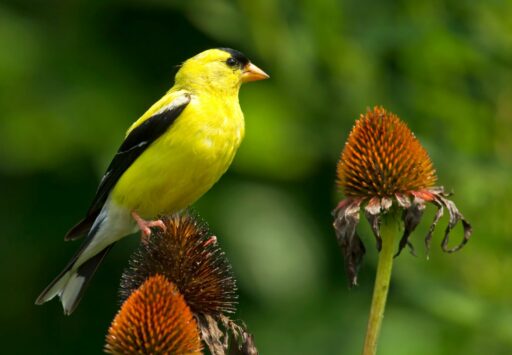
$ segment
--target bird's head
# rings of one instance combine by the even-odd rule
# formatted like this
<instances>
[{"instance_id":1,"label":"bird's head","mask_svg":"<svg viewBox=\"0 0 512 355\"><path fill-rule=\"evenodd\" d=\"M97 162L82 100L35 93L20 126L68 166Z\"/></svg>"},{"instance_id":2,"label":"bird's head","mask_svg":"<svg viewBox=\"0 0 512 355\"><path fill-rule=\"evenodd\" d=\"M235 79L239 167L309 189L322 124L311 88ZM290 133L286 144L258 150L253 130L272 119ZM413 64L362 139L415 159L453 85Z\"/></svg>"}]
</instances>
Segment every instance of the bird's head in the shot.
<instances>
[{"instance_id":1,"label":"bird's head","mask_svg":"<svg viewBox=\"0 0 512 355\"><path fill-rule=\"evenodd\" d=\"M219 93L230 93L237 94L241 84L245 82L267 79L269 76L262 70L255 65L251 63L247 57L239 51L228 48L219 48L204 51L184 62L176 75L176 84L180 87L191 89L196 89L213 91Z\"/></svg>"}]
</instances>

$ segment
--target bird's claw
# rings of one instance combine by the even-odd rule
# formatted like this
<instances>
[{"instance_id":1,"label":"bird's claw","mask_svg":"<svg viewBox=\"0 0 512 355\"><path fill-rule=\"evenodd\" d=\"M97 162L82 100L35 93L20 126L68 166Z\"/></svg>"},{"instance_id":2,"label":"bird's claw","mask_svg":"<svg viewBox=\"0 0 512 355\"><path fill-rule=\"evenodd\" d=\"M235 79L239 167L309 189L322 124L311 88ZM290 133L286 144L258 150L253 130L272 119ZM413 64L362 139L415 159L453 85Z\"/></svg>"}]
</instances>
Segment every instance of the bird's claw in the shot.
<instances>
[{"instance_id":1,"label":"bird's claw","mask_svg":"<svg viewBox=\"0 0 512 355\"><path fill-rule=\"evenodd\" d=\"M154 220L152 221L145 221L145 223L143 229L141 229L141 232L147 237L149 237L150 236L152 232L150 228L152 227L156 227L161 229L164 232L168 229L162 220Z\"/></svg>"},{"instance_id":2,"label":"bird's claw","mask_svg":"<svg viewBox=\"0 0 512 355\"><path fill-rule=\"evenodd\" d=\"M152 234L151 227L155 227L160 228L164 233L167 229L167 228L164 222L160 219L156 220L147 221L140 217L136 212L132 212L132 216L137 223L138 226L141 232L141 241L145 244L149 243L149 238Z\"/></svg>"}]
</instances>

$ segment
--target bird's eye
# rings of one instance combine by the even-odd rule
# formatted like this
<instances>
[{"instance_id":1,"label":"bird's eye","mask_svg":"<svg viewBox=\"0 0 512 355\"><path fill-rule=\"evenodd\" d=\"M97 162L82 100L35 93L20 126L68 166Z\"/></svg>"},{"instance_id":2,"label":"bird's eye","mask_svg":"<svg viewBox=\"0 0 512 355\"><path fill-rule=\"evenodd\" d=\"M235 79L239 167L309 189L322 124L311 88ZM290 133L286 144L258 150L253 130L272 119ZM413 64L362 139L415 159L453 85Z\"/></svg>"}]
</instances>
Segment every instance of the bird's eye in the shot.
<instances>
[{"instance_id":1,"label":"bird's eye","mask_svg":"<svg viewBox=\"0 0 512 355\"><path fill-rule=\"evenodd\" d=\"M237 60L232 57L231 57L227 59L226 64L231 67L235 66L237 64Z\"/></svg>"}]
</instances>

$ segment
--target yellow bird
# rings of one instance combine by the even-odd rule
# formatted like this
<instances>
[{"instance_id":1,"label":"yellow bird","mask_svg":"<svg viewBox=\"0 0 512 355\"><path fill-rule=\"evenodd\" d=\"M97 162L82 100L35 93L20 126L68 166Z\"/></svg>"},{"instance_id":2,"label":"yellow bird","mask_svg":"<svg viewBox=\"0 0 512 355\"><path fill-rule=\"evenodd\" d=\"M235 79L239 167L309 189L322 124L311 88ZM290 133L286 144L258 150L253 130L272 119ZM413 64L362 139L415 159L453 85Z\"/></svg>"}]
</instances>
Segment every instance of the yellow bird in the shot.
<instances>
[{"instance_id":1,"label":"yellow bird","mask_svg":"<svg viewBox=\"0 0 512 355\"><path fill-rule=\"evenodd\" d=\"M74 240L86 234L86 239L79 250L64 269L37 298L36 304L42 304L59 295L65 314L69 315L74 311L95 271L115 242L139 229L148 238L151 232L150 227L165 228L161 220L155 220L158 215L174 213L189 206L210 189L229 167L244 135L244 117L239 104L238 94L241 84L245 82L266 79L268 75L252 63L241 52L227 48L218 48L205 51L185 61L177 73L174 86L128 129L125 139L110 164L100 183L93 201L84 219L67 233L65 240Z\"/></svg>"}]
</instances>

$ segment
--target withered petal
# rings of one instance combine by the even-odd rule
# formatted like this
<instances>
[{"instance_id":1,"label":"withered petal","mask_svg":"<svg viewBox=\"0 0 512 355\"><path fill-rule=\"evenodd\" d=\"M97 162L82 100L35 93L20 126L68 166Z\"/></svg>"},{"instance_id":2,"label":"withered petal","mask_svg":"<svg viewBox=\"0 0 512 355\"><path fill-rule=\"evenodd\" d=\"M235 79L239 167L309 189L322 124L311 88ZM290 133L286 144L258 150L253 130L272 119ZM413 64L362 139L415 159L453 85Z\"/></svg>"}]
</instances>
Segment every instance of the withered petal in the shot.
<instances>
[{"instance_id":1,"label":"withered petal","mask_svg":"<svg viewBox=\"0 0 512 355\"><path fill-rule=\"evenodd\" d=\"M415 258L417 255L413 244L408 240L407 243L407 245L412 256L413 255Z\"/></svg>"},{"instance_id":2,"label":"withered petal","mask_svg":"<svg viewBox=\"0 0 512 355\"><path fill-rule=\"evenodd\" d=\"M454 192L445 192L444 187L445 186L433 186L426 189L434 195L440 195L444 197L448 197L454 194L452 193Z\"/></svg>"},{"instance_id":3,"label":"withered petal","mask_svg":"<svg viewBox=\"0 0 512 355\"><path fill-rule=\"evenodd\" d=\"M230 355L258 355L258 351L255 345L253 335L248 332L245 324L241 321L235 322L224 316L225 323L225 327L229 329L232 335L230 342Z\"/></svg>"},{"instance_id":4,"label":"withered petal","mask_svg":"<svg viewBox=\"0 0 512 355\"><path fill-rule=\"evenodd\" d=\"M404 232L402 237L399 243L399 249L395 256L395 257L399 256L404 247L409 244L409 237L411 233L415 230L420 221L424 211L425 207L424 200L418 197L415 197L410 207L404 210L403 218L404 224Z\"/></svg>"},{"instance_id":5,"label":"withered petal","mask_svg":"<svg viewBox=\"0 0 512 355\"><path fill-rule=\"evenodd\" d=\"M242 338L242 344L240 348L240 353L243 355L258 355L258 352L256 348L254 343L254 339L252 335L246 332L244 332Z\"/></svg>"},{"instance_id":6,"label":"withered petal","mask_svg":"<svg viewBox=\"0 0 512 355\"><path fill-rule=\"evenodd\" d=\"M356 232L356 227L359 222L359 212L362 199L348 199L339 204L339 205L333 212L335 218L333 224L336 234L338 244L344 257L345 268L349 281L349 286L351 287L357 285L357 276L359 268L365 253L365 249L363 244Z\"/></svg>"},{"instance_id":7,"label":"withered petal","mask_svg":"<svg viewBox=\"0 0 512 355\"><path fill-rule=\"evenodd\" d=\"M380 232L380 225L381 203L378 197L373 197L368 203L365 207L365 215L370 225L374 235L376 239L377 249L379 252L382 247L382 238Z\"/></svg>"},{"instance_id":8,"label":"withered petal","mask_svg":"<svg viewBox=\"0 0 512 355\"><path fill-rule=\"evenodd\" d=\"M450 200L439 194L437 197L440 202L447 208L450 217L448 226L447 226L445 231L445 235L442 242L442 248L444 252L452 253L459 250L468 242L470 237L472 233L472 229L471 225L467 222L463 216L459 211L456 206L454 202ZM464 233L462 241L456 246L452 248L448 248L449 240L449 236L450 232L454 227L461 220Z\"/></svg>"},{"instance_id":9,"label":"withered petal","mask_svg":"<svg viewBox=\"0 0 512 355\"><path fill-rule=\"evenodd\" d=\"M427 258L428 260L429 256L432 236L436 226L442 216L443 216L444 212L443 204L438 201L436 199L431 202L438 207L438 209L433 220L431 224L428 232L425 238L425 243Z\"/></svg>"},{"instance_id":10,"label":"withered petal","mask_svg":"<svg viewBox=\"0 0 512 355\"><path fill-rule=\"evenodd\" d=\"M381 210L382 212L386 212L391 208L392 204L392 199L388 197L382 197L381 200Z\"/></svg>"},{"instance_id":11,"label":"withered petal","mask_svg":"<svg viewBox=\"0 0 512 355\"><path fill-rule=\"evenodd\" d=\"M398 204L401 208L406 209L410 207L411 203L410 199L407 195L399 193L396 193L395 196L396 199Z\"/></svg>"},{"instance_id":12,"label":"withered petal","mask_svg":"<svg viewBox=\"0 0 512 355\"><path fill-rule=\"evenodd\" d=\"M213 316L205 314L201 314L196 316L202 335L203 340L212 354L219 355L258 355L258 351L254 343L253 336L248 332L245 324L241 321L235 322L223 315Z\"/></svg>"},{"instance_id":13,"label":"withered petal","mask_svg":"<svg viewBox=\"0 0 512 355\"><path fill-rule=\"evenodd\" d=\"M219 325L216 318L208 314L197 314L196 317L201 334L202 339L209 349L212 354L226 354L228 346L228 340L227 333L220 329Z\"/></svg>"}]
</instances>

